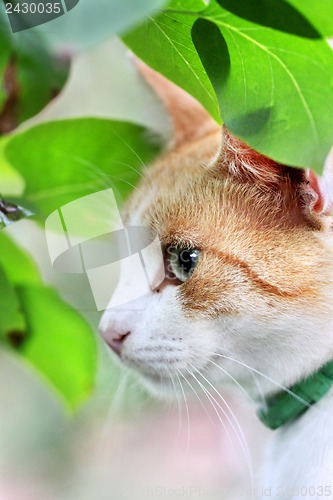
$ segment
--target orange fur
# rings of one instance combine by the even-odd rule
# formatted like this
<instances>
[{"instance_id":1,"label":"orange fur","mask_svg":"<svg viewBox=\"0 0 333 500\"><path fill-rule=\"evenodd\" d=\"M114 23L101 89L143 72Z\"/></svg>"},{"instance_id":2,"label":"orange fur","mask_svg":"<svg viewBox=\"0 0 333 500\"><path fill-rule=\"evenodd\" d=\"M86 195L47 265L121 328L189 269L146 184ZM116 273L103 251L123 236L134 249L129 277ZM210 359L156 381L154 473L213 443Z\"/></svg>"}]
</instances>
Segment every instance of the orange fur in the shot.
<instances>
[{"instance_id":1,"label":"orange fur","mask_svg":"<svg viewBox=\"0 0 333 500\"><path fill-rule=\"evenodd\" d=\"M326 262L331 273L333 268L327 261L327 250L317 236L323 226L321 218L311 210L316 201L303 170L283 166L261 155L234 137L224 127L222 140L220 129L197 103L183 91L140 63L140 69L150 84L160 95L171 114L175 129L176 140L161 158L155 164L127 206L127 213L139 212L143 223L153 226L157 231L164 245L174 244L191 246L201 250L201 258L195 273L189 282L182 285L181 297L186 313L193 311L208 315L219 315L226 309L237 311L244 307L259 307L260 302L292 300L304 303L310 300L315 301L322 281L318 274L322 262ZM190 112L184 111L188 105Z\"/></svg>"}]
</instances>

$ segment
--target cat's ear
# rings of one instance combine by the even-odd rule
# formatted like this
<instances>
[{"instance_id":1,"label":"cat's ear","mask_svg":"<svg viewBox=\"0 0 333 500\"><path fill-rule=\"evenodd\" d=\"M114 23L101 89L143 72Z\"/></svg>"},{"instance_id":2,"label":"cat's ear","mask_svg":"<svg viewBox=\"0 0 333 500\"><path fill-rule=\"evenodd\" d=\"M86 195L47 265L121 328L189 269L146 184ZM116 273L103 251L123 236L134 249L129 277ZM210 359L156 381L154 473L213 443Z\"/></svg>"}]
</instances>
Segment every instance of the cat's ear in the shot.
<instances>
[{"instance_id":1,"label":"cat's ear","mask_svg":"<svg viewBox=\"0 0 333 500\"><path fill-rule=\"evenodd\" d=\"M229 132L225 125L222 128L222 137L221 148L216 165L218 169L228 173L243 182L255 182L263 186L275 185L279 182L281 175L281 166L276 162L256 151L241 140Z\"/></svg>"},{"instance_id":2,"label":"cat's ear","mask_svg":"<svg viewBox=\"0 0 333 500\"><path fill-rule=\"evenodd\" d=\"M333 214L333 147L326 161L323 176L319 178L313 171L282 165L254 150L239 139L231 134L224 125L222 132L222 140L220 153L216 165L219 170L223 169L223 171L243 182L255 183L266 191L270 189L277 191L277 190L289 197L295 197L296 193L300 195L303 205L311 212L315 214Z\"/></svg>"},{"instance_id":3,"label":"cat's ear","mask_svg":"<svg viewBox=\"0 0 333 500\"><path fill-rule=\"evenodd\" d=\"M135 58L135 65L144 79L162 101L172 121L173 129L173 137L169 148L176 148L185 143L195 141L213 132L218 132L221 128L211 117L207 111L190 95L179 87L149 67L139 59Z\"/></svg>"},{"instance_id":4,"label":"cat's ear","mask_svg":"<svg viewBox=\"0 0 333 500\"><path fill-rule=\"evenodd\" d=\"M310 186L313 191L317 196L317 200L316 204L314 208L317 213L323 213L333 215L333 146L325 162L323 174L321 177L317 177L311 170L306 171L306 176Z\"/></svg>"}]
</instances>

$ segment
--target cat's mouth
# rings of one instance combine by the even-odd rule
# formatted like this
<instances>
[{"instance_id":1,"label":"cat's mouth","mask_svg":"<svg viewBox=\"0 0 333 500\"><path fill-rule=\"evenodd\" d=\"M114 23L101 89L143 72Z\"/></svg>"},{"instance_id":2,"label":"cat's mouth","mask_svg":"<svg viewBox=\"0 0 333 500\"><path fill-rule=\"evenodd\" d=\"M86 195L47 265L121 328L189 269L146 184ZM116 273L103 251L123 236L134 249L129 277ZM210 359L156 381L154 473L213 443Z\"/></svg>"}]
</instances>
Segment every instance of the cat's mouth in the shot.
<instances>
[{"instance_id":1,"label":"cat's mouth","mask_svg":"<svg viewBox=\"0 0 333 500\"><path fill-rule=\"evenodd\" d=\"M113 340L112 342L107 338L106 343L113 353L115 353L120 363L124 365L131 370L138 374L146 381L153 383L157 385L162 385L167 378L167 373L162 373L160 369L149 364L143 360L129 355L124 354L121 350L121 346L122 342L118 341L118 343Z\"/></svg>"}]
</instances>

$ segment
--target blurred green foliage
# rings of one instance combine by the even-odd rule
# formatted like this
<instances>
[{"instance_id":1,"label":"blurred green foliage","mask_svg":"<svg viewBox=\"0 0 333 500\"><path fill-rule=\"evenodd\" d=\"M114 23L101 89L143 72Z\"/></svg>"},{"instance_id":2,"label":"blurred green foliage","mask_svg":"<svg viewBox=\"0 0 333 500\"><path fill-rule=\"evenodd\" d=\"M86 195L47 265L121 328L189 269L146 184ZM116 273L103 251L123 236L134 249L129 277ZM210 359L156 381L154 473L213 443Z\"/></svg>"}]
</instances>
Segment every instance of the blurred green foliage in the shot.
<instances>
[{"instance_id":1,"label":"blurred green foliage","mask_svg":"<svg viewBox=\"0 0 333 500\"><path fill-rule=\"evenodd\" d=\"M30 202L37 213L45 217L64 204L97 191L112 187L120 200L124 200L140 177L140 170L154 158L159 148L149 141L145 129L135 124L92 118L51 122L32 127L20 134L13 135L7 142L4 153L7 160L25 179L23 198Z\"/></svg>"},{"instance_id":2,"label":"blurred green foliage","mask_svg":"<svg viewBox=\"0 0 333 500\"><path fill-rule=\"evenodd\" d=\"M67 407L72 409L81 403L91 392L93 385L96 366L96 344L89 325L82 317L60 298L55 291L43 285L37 268L28 254L21 249L2 231L0 235L0 336L6 344L13 347L52 384L62 397Z\"/></svg>"},{"instance_id":3,"label":"blurred green foliage","mask_svg":"<svg viewBox=\"0 0 333 500\"><path fill-rule=\"evenodd\" d=\"M0 141L0 194L15 196L19 204L33 209L39 222L64 204L96 191L112 187L121 202L139 179L142 168L154 158L159 150L142 127L129 123L94 117L48 122L21 129L19 125L42 110L54 96L62 92L73 51L82 51L119 33L131 49L150 65L192 94L218 122L224 121L231 131L260 151L282 163L315 168L320 173L333 138L333 54L324 37L333 36L333 3L329 0L320 0L310 3L299 0L238 0L141 0L95 0L93 8L90 0L80 0L79 5L69 13L48 24L13 35L4 11L4 3L0 3ZM0 235L0 338L7 347L12 347L54 387L69 408L75 408L87 398L92 390L97 364L94 332L82 316L62 300L56 291L45 286L31 257L2 231Z\"/></svg>"}]
</instances>

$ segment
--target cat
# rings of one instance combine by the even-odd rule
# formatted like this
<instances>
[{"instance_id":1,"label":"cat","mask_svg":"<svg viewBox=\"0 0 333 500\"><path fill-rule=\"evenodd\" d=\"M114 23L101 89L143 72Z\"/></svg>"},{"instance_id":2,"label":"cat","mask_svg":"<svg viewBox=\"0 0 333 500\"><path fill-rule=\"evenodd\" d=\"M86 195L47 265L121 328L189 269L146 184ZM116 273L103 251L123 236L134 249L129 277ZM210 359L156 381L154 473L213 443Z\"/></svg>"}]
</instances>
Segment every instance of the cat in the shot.
<instances>
[{"instance_id":1,"label":"cat","mask_svg":"<svg viewBox=\"0 0 333 500\"><path fill-rule=\"evenodd\" d=\"M144 174L144 178L127 203L123 215L126 225L151 227L158 235L163 249L165 277L161 284L130 304L126 304L126 297L133 284L121 278L108 308L101 319L100 330L104 339L126 365L134 369L149 388L159 395L176 387L177 378L204 382L203 376L214 384L234 381L240 384L260 402L258 388L250 374L254 369L265 397L289 387L312 373L333 358L333 243L332 232L333 216L332 152L326 163L323 177L319 178L311 171L282 165L255 151L215 122L195 99L141 62L136 63L145 80L162 101L172 120L174 135L164 153ZM319 401L300 416L274 431L267 453L259 496L280 499L333 497L333 391L329 390ZM312 147L300 139L300 147ZM115 300L124 306L112 307Z\"/></svg>"}]
</instances>

